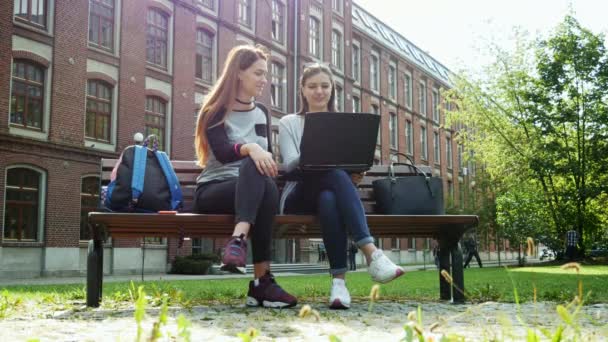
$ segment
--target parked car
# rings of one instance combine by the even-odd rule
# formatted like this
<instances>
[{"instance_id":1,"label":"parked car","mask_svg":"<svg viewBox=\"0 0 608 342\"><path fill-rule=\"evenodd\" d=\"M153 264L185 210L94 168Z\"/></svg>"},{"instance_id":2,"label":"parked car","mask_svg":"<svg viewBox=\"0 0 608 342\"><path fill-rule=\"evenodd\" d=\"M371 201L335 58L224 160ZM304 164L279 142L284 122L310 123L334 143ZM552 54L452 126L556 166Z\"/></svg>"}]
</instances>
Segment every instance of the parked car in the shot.
<instances>
[{"instance_id":1,"label":"parked car","mask_svg":"<svg viewBox=\"0 0 608 342\"><path fill-rule=\"evenodd\" d=\"M608 247L604 246L602 246L594 245L589 252L589 256L592 257L608 257Z\"/></svg>"},{"instance_id":2,"label":"parked car","mask_svg":"<svg viewBox=\"0 0 608 342\"><path fill-rule=\"evenodd\" d=\"M553 260L555 257L554 252L547 248L544 248L541 253L540 258L541 261L546 260Z\"/></svg>"}]
</instances>

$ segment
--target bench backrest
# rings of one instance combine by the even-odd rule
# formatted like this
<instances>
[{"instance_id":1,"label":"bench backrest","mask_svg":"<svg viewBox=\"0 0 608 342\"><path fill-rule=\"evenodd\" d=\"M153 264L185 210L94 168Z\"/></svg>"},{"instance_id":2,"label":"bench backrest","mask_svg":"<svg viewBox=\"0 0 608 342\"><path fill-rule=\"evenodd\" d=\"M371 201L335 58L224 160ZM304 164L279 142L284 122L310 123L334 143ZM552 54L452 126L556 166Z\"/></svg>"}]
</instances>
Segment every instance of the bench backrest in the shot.
<instances>
[{"instance_id":1,"label":"bench backrest","mask_svg":"<svg viewBox=\"0 0 608 342\"><path fill-rule=\"evenodd\" d=\"M182 161L172 160L171 162L181 185L184 201L184 211L191 211L194 194L196 189L196 179L202 170L194 161ZM372 186L374 180L385 178L388 176L388 165L374 165L367 173L358 187L358 191L367 215L375 213L375 201ZM115 165L119 161L116 159L101 159L101 186L109 184L112 171ZM395 176L404 176L412 174L413 168L406 166L395 166ZM425 172L430 172L429 166L418 166ZM277 182L280 189L282 188L284 182Z\"/></svg>"}]
</instances>

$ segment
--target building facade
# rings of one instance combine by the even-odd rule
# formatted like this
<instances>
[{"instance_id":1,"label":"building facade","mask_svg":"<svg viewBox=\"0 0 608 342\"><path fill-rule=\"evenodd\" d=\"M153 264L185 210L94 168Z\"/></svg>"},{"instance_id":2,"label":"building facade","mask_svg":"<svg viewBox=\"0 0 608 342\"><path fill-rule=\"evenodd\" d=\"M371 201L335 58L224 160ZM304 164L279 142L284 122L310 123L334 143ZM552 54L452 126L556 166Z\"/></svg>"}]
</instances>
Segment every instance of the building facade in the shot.
<instances>
[{"instance_id":1,"label":"building facade","mask_svg":"<svg viewBox=\"0 0 608 342\"><path fill-rule=\"evenodd\" d=\"M442 89L449 88L449 71L437 61L350 0L221 0L8 0L0 2L0 218L0 278L82 274L86 267L86 214L95 208L99 197L99 158L116 158L125 147L133 143L134 133L157 134L171 159L194 160L193 136L197 112L220 71L229 50L237 44L262 44L270 50L269 83L261 100L272 108L274 125L285 114L297 111L297 81L303 64L315 61L329 63L336 76L338 108L346 111L377 112L383 119L375 158L378 164L405 159L396 153L409 154L417 163L431 166L445 181L444 188L448 205L463 205L466 179L461 160L462 151L452 129L443 126L446 105L441 96ZM145 239L145 265L147 272L163 272L174 255L215 249L222 241L193 240L178 249L176 241ZM142 241L114 239L107 243L105 266L108 273L134 273L141 267ZM424 239L381 239L381 247L395 251L397 260L409 260L406 254L416 256L430 243ZM277 261L307 261L311 241L285 241L275 244Z\"/></svg>"}]
</instances>

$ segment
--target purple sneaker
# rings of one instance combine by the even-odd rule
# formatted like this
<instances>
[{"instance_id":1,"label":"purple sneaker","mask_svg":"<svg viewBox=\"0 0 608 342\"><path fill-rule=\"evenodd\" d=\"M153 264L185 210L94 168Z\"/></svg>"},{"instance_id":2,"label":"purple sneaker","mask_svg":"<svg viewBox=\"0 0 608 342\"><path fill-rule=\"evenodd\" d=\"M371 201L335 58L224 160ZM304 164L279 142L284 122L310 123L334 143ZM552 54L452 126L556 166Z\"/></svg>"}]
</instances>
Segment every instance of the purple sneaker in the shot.
<instances>
[{"instance_id":1,"label":"purple sneaker","mask_svg":"<svg viewBox=\"0 0 608 342\"><path fill-rule=\"evenodd\" d=\"M225 246L224 250L224 254L222 260L222 265L220 266L220 270L229 272L234 273L246 274L247 243L247 242L244 238L244 233L239 236L234 236L229 240Z\"/></svg>"},{"instance_id":2,"label":"purple sneaker","mask_svg":"<svg viewBox=\"0 0 608 342\"><path fill-rule=\"evenodd\" d=\"M261 305L268 308L287 308L295 306L297 303L297 298L283 290L276 282L273 275L268 271L265 275L259 278L259 285L255 287L253 279L249 284L249 290L247 295L246 306L256 307Z\"/></svg>"}]
</instances>

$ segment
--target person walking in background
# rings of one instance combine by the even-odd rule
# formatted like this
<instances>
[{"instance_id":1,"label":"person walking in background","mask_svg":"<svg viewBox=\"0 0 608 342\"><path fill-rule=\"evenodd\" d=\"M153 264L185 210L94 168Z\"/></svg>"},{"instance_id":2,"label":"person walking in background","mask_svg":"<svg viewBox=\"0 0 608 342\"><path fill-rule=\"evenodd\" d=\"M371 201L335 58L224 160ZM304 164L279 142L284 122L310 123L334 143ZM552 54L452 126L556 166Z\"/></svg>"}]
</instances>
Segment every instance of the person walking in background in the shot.
<instances>
[{"instance_id":1,"label":"person walking in background","mask_svg":"<svg viewBox=\"0 0 608 342\"><path fill-rule=\"evenodd\" d=\"M351 241L349 249L349 261L350 265L349 270L354 271L356 270L356 255L358 252L358 248L355 242L353 241Z\"/></svg>"},{"instance_id":2,"label":"person walking in background","mask_svg":"<svg viewBox=\"0 0 608 342\"><path fill-rule=\"evenodd\" d=\"M477 244L476 240L473 236L470 236L465 240L464 244L467 251L467 255L464 267L465 268L468 266L472 258L475 257L478 264L481 269L482 267L482 263L479 255L477 249Z\"/></svg>"},{"instance_id":3,"label":"person walking in background","mask_svg":"<svg viewBox=\"0 0 608 342\"><path fill-rule=\"evenodd\" d=\"M578 245L579 236L577 231L573 229L570 229L570 230L566 232L566 255L569 261L573 261L577 257Z\"/></svg>"}]
</instances>

